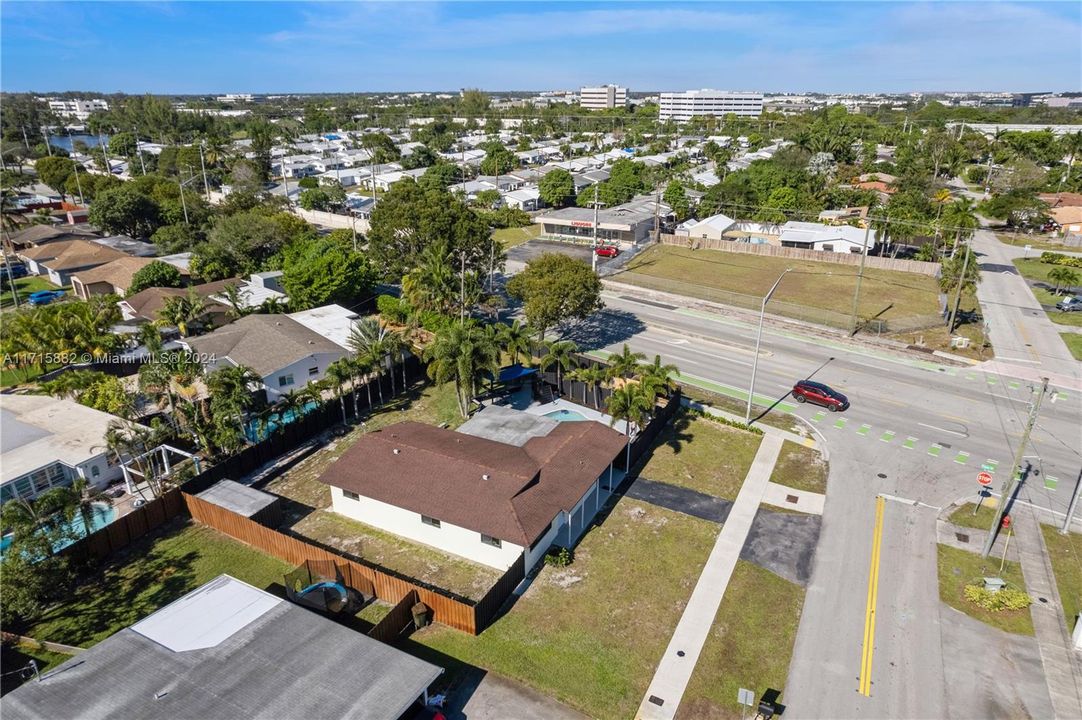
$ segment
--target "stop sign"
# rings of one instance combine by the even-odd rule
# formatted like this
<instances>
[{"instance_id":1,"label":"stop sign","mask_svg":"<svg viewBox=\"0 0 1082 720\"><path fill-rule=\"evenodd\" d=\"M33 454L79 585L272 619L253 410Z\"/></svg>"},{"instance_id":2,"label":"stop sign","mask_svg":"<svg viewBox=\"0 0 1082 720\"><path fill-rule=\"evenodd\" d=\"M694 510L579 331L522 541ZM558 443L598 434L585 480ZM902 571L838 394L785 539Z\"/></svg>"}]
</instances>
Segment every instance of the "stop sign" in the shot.
<instances>
[{"instance_id":1,"label":"stop sign","mask_svg":"<svg viewBox=\"0 0 1082 720\"><path fill-rule=\"evenodd\" d=\"M982 472L977 475L977 480L978 484L984 487L990 486L993 482L993 478L991 474L987 472Z\"/></svg>"}]
</instances>

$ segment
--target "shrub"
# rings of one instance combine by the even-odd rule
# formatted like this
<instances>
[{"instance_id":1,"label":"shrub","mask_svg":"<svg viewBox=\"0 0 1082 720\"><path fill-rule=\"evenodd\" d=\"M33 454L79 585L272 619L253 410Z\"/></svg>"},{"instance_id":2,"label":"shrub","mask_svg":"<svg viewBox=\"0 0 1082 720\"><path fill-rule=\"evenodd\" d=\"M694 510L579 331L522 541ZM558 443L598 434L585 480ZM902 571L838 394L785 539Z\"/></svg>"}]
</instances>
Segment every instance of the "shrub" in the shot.
<instances>
[{"instance_id":1,"label":"shrub","mask_svg":"<svg viewBox=\"0 0 1082 720\"><path fill-rule=\"evenodd\" d=\"M549 548L544 557L544 561L546 565L550 565L556 567L566 567L573 563L574 557L573 552L567 548L554 548Z\"/></svg>"},{"instance_id":2,"label":"shrub","mask_svg":"<svg viewBox=\"0 0 1082 720\"><path fill-rule=\"evenodd\" d=\"M1041 253L1040 260L1042 263L1082 268L1082 258L1065 255L1061 253L1045 251Z\"/></svg>"},{"instance_id":3,"label":"shrub","mask_svg":"<svg viewBox=\"0 0 1082 720\"><path fill-rule=\"evenodd\" d=\"M302 177L298 182L298 186L305 189L314 189L319 187L319 180L314 177Z\"/></svg>"},{"instance_id":4,"label":"shrub","mask_svg":"<svg viewBox=\"0 0 1082 720\"><path fill-rule=\"evenodd\" d=\"M399 324L405 323L408 318L409 308L407 304L404 300L390 295L383 294L378 296L376 304L378 312L389 322Z\"/></svg>"},{"instance_id":5,"label":"shrub","mask_svg":"<svg viewBox=\"0 0 1082 720\"><path fill-rule=\"evenodd\" d=\"M441 330L449 326L455 319L431 310L421 311L419 316L421 326L426 330L433 333L437 333Z\"/></svg>"},{"instance_id":6,"label":"shrub","mask_svg":"<svg viewBox=\"0 0 1082 720\"><path fill-rule=\"evenodd\" d=\"M723 417L716 416L698 408L691 407L686 410L691 415L722 425L759 435L763 435L763 430L755 426L749 426L742 422L728 419Z\"/></svg>"},{"instance_id":7,"label":"shrub","mask_svg":"<svg viewBox=\"0 0 1082 720\"><path fill-rule=\"evenodd\" d=\"M1032 599L1027 593L1020 589L1008 586L996 592L985 589L983 585L969 584L964 587L964 596L966 600L975 604L984 609L995 612L1026 609L1032 603Z\"/></svg>"},{"instance_id":8,"label":"shrub","mask_svg":"<svg viewBox=\"0 0 1082 720\"><path fill-rule=\"evenodd\" d=\"M966 180L971 183L977 184L984 183L987 178L987 167L980 165L972 165L967 168L966 173Z\"/></svg>"}]
</instances>

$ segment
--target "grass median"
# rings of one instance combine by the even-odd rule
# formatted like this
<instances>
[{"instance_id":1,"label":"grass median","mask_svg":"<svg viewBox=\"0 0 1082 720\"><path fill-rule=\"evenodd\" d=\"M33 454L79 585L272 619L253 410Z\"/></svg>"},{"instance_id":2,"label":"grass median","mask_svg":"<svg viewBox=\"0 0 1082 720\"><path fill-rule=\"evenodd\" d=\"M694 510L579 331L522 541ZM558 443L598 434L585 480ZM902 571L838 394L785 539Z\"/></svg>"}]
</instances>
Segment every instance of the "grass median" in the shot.
<instances>
[{"instance_id":1,"label":"grass median","mask_svg":"<svg viewBox=\"0 0 1082 720\"><path fill-rule=\"evenodd\" d=\"M1048 556L1051 563L1068 630L1073 631L1077 617L1082 610L1082 534L1074 533L1061 534L1058 527L1042 524L1041 527Z\"/></svg>"},{"instance_id":2,"label":"grass median","mask_svg":"<svg viewBox=\"0 0 1082 720\"><path fill-rule=\"evenodd\" d=\"M816 493L825 494L829 469L828 464L817 450L785 439L770 479L773 482L793 489Z\"/></svg>"},{"instance_id":3,"label":"grass median","mask_svg":"<svg viewBox=\"0 0 1082 720\"><path fill-rule=\"evenodd\" d=\"M767 689L784 690L805 594L803 588L749 562L739 560L736 566L677 713L677 720L696 720L700 718L738 718L742 716L736 693L741 688L751 688L758 699Z\"/></svg>"},{"instance_id":4,"label":"grass median","mask_svg":"<svg viewBox=\"0 0 1082 720\"><path fill-rule=\"evenodd\" d=\"M965 599L963 593L967 584L979 584L984 577L1000 577L1010 585L1022 589L1026 588L1019 563L1007 561L1000 572L1000 559L992 557L984 558L979 554L939 544L937 548L939 589L940 599L949 606L987 624L1010 633L1033 636L1034 630L1030 609L995 611L987 610Z\"/></svg>"}]
</instances>

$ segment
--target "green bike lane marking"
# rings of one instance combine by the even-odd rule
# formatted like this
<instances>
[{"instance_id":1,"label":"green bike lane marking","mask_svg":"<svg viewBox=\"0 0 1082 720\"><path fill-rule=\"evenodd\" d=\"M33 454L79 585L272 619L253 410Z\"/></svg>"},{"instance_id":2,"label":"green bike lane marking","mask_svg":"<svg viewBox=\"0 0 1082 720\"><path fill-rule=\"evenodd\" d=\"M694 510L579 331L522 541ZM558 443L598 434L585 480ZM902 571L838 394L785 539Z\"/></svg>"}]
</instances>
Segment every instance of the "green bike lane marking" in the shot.
<instances>
[{"instance_id":1,"label":"green bike lane marking","mask_svg":"<svg viewBox=\"0 0 1082 720\"><path fill-rule=\"evenodd\" d=\"M1052 491L1056 490L1058 483L1058 479L1054 477L1045 476L1044 481L1044 485L1045 489Z\"/></svg>"},{"instance_id":2,"label":"green bike lane marking","mask_svg":"<svg viewBox=\"0 0 1082 720\"><path fill-rule=\"evenodd\" d=\"M994 473L998 466L998 461L990 459L987 459L983 465L982 463L982 470L987 472Z\"/></svg>"},{"instance_id":3,"label":"green bike lane marking","mask_svg":"<svg viewBox=\"0 0 1082 720\"><path fill-rule=\"evenodd\" d=\"M895 438L896 433L892 431L886 431L879 437L880 441L889 443Z\"/></svg>"},{"instance_id":4,"label":"green bike lane marking","mask_svg":"<svg viewBox=\"0 0 1082 720\"><path fill-rule=\"evenodd\" d=\"M822 421L826 414L824 411L818 411L809 419L813 422L818 422Z\"/></svg>"},{"instance_id":5,"label":"green bike lane marking","mask_svg":"<svg viewBox=\"0 0 1082 720\"><path fill-rule=\"evenodd\" d=\"M954 459L955 463L963 465L967 462L970 455L968 452L963 451L959 451L956 455Z\"/></svg>"},{"instance_id":6,"label":"green bike lane marking","mask_svg":"<svg viewBox=\"0 0 1082 720\"><path fill-rule=\"evenodd\" d=\"M903 443L903 447L910 450L915 449L915 445L918 440L917 438L909 436Z\"/></svg>"},{"instance_id":7,"label":"green bike lane marking","mask_svg":"<svg viewBox=\"0 0 1082 720\"><path fill-rule=\"evenodd\" d=\"M836 420L833 424L835 428L840 429L844 429L848 421L844 418L840 418Z\"/></svg>"},{"instance_id":8,"label":"green bike lane marking","mask_svg":"<svg viewBox=\"0 0 1082 720\"><path fill-rule=\"evenodd\" d=\"M943 449L939 444L934 444L930 446L927 452L929 456L938 457Z\"/></svg>"},{"instance_id":9,"label":"green bike lane marking","mask_svg":"<svg viewBox=\"0 0 1082 720\"><path fill-rule=\"evenodd\" d=\"M867 436L872 426L867 424L862 424L860 428L856 431L858 435Z\"/></svg>"}]
</instances>

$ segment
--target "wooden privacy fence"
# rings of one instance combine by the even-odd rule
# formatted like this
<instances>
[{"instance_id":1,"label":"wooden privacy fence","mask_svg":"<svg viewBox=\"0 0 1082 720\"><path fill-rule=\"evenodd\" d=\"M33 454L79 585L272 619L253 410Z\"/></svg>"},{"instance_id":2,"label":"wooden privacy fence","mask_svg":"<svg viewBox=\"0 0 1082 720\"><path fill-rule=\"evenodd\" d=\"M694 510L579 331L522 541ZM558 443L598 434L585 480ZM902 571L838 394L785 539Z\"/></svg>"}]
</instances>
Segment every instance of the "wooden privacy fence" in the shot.
<instances>
[{"instance_id":1,"label":"wooden privacy fence","mask_svg":"<svg viewBox=\"0 0 1082 720\"><path fill-rule=\"evenodd\" d=\"M697 249L713 250L741 254L751 254L847 265L859 266L861 262L861 253L840 253L733 241L662 234L659 239L661 244ZM941 269L938 263L904 259L894 259L868 254L864 267L914 273L937 277ZM874 236L869 239L869 247L874 243Z\"/></svg>"},{"instance_id":2,"label":"wooden privacy fence","mask_svg":"<svg viewBox=\"0 0 1082 720\"><path fill-rule=\"evenodd\" d=\"M338 553L267 527L185 492L184 499L193 519L293 565L301 565L308 561L327 562L336 565L342 570L346 584L357 588L361 580L371 583L377 599L398 604L409 592L416 592L417 599L431 609L433 621L476 635L481 632L495 617L503 603L525 575L523 556L502 576L481 601L475 602L413 579L398 575L384 568L373 567L357 558Z\"/></svg>"},{"instance_id":3,"label":"wooden privacy fence","mask_svg":"<svg viewBox=\"0 0 1082 720\"><path fill-rule=\"evenodd\" d=\"M385 643L393 643L413 621L412 607L418 602L417 592L411 590L392 608L390 612L369 630L368 636Z\"/></svg>"},{"instance_id":4,"label":"wooden privacy fence","mask_svg":"<svg viewBox=\"0 0 1082 720\"><path fill-rule=\"evenodd\" d=\"M83 561L101 561L174 518L187 512L181 490L175 488L169 490L159 497L121 517L61 550L61 554Z\"/></svg>"}]
</instances>

